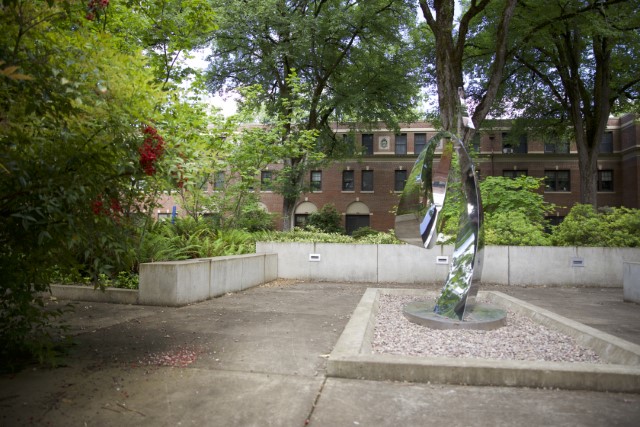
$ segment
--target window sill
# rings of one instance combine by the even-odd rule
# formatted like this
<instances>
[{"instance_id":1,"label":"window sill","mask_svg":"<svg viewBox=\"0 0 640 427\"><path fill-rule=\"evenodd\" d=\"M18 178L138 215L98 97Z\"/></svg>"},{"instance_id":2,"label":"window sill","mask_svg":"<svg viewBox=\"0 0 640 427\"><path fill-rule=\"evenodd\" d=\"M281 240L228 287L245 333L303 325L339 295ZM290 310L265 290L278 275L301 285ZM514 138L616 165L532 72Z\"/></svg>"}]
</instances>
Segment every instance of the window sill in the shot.
<instances>
[{"instance_id":1,"label":"window sill","mask_svg":"<svg viewBox=\"0 0 640 427\"><path fill-rule=\"evenodd\" d=\"M375 192L372 190L361 190L360 193L363 194L372 194Z\"/></svg>"},{"instance_id":2,"label":"window sill","mask_svg":"<svg viewBox=\"0 0 640 427\"><path fill-rule=\"evenodd\" d=\"M340 192L345 193L351 193L349 194L354 193L356 192L353 190L343 190Z\"/></svg>"}]
</instances>

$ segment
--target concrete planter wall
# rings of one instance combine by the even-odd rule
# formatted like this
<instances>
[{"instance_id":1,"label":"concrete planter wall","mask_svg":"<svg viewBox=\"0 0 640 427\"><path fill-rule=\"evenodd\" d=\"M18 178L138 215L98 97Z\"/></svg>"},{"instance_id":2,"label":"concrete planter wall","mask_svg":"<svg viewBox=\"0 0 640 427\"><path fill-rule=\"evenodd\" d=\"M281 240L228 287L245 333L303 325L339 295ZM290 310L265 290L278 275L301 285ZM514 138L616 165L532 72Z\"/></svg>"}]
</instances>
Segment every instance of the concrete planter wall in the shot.
<instances>
[{"instance_id":1,"label":"concrete planter wall","mask_svg":"<svg viewBox=\"0 0 640 427\"><path fill-rule=\"evenodd\" d=\"M276 254L253 254L179 261L146 263L140 265L139 298L139 303L148 305L180 306L201 301L231 292L237 292L278 278L278 263Z\"/></svg>"},{"instance_id":2,"label":"concrete planter wall","mask_svg":"<svg viewBox=\"0 0 640 427\"><path fill-rule=\"evenodd\" d=\"M105 290L97 289L91 286L69 285L51 285L51 295L59 299L79 301L98 302L125 304L137 304L138 300L138 290L111 288L106 288Z\"/></svg>"},{"instance_id":3,"label":"concrete planter wall","mask_svg":"<svg viewBox=\"0 0 640 427\"><path fill-rule=\"evenodd\" d=\"M623 283L623 300L631 302L640 303L640 263L636 262L624 262Z\"/></svg>"},{"instance_id":4,"label":"concrete planter wall","mask_svg":"<svg viewBox=\"0 0 640 427\"><path fill-rule=\"evenodd\" d=\"M453 250L452 246L437 246L430 250L408 245L364 245L346 244L258 242L257 252L278 253L278 276L282 278L327 281L344 281L374 283L441 283L446 279ZM640 248L556 247L533 247L489 246L485 248L482 282L489 284L527 286L570 286L623 287L623 262L640 262Z\"/></svg>"}]
</instances>

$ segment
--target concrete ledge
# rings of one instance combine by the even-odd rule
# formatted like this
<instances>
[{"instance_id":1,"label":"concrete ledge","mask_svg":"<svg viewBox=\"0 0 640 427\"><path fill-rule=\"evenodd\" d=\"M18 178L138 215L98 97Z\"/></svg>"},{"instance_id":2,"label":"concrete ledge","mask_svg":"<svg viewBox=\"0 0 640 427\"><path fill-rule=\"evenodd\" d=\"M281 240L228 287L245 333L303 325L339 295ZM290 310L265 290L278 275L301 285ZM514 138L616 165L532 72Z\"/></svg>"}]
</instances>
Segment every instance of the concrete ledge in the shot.
<instances>
[{"instance_id":1,"label":"concrete ledge","mask_svg":"<svg viewBox=\"0 0 640 427\"><path fill-rule=\"evenodd\" d=\"M140 265L139 296L139 303L148 305L181 306L205 300L231 292L237 292L278 278L277 261L277 254L257 253L253 254L186 260L180 261L145 263Z\"/></svg>"},{"instance_id":2,"label":"concrete ledge","mask_svg":"<svg viewBox=\"0 0 640 427\"><path fill-rule=\"evenodd\" d=\"M327 368L327 376L358 379L402 381L451 384L530 387L545 387L567 389L640 393L640 346L625 341L513 298L497 292L480 292L496 304L504 304L523 313L535 313L534 320L544 319L546 325L578 337L580 343L584 345L593 344L593 348L608 364L567 363L520 361L503 361L482 359L429 358L411 356L377 355L372 353L371 346L380 293L423 295L422 290L396 290L371 288L366 291L329 358ZM630 364L621 364L625 360Z\"/></svg>"},{"instance_id":3,"label":"concrete ledge","mask_svg":"<svg viewBox=\"0 0 640 427\"><path fill-rule=\"evenodd\" d=\"M138 290L111 288L106 288L104 291L98 288L94 288L90 286L72 285L51 285L51 295L59 299L94 302L101 302L123 304L138 304Z\"/></svg>"},{"instance_id":4,"label":"concrete ledge","mask_svg":"<svg viewBox=\"0 0 640 427\"><path fill-rule=\"evenodd\" d=\"M636 262L623 262L623 300L630 302L640 303L640 263Z\"/></svg>"},{"instance_id":5,"label":"concrete ledge","mask_svg":"<svg viewBox=\"0 0 640 427\"><path fill-rule=\"evenodd\" d=\"M280 278L319 281L331 281L373 283L425 283L425 278L432 283L442 283L446 280L453 251L453 245L437 246L428 250L412 245L369 244L289 243L283 242L256 242L257 252L278 253L278 273ZM640 263L640 248L561 247L486 246L484 250L484 266L481 282L487 284L523 286L623 287L623 262Z\"/></svg>"}]
</instances>

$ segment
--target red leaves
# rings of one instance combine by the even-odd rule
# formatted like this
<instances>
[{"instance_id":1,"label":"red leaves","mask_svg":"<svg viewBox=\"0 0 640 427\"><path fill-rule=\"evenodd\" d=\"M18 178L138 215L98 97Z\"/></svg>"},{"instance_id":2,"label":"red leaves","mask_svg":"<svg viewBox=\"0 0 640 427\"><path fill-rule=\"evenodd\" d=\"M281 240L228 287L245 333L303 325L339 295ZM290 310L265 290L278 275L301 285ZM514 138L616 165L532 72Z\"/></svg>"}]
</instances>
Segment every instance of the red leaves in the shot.
<instances>
[{"instance_id":1,"label":"red leaves","mask_svg":"<svg viewBox=\"0 0 640 427\"><path fill-rule=\"evenodd\" d=\"M97 16L107 8L109 4L109 0L90 0L87 5L87 13L85 16L86 19L91 21L95 20L96 16Z\"/></svg>"},{"instance_id":2,"label":"red leaves","mask_svg":"<svg viewBox=\"0 0 640 427\"><path fill-rule=\"evenodd\" d=\"M165 143L162 137L158 134L156 129L148 125L143 129L144 137L144 141L142 146L138 149L140 156L139 162L145 173L150 176L156 172L155 163L164 153L164 145Z\"/></svg>"},{"instance_id":3,"label":"red leaves","mask_svg":"<svg viewBox=\"0 0 640 427\"><path fill-rule=\"evenodd\" d=\"M107 200L105 198L102 194L99 194L97 198L91 202L91 208L94 215L99 216L104 216L109 217L117 221L119 220L122 214L123 210L118 198L112 197Z\"/></svg>"}]
</instances>

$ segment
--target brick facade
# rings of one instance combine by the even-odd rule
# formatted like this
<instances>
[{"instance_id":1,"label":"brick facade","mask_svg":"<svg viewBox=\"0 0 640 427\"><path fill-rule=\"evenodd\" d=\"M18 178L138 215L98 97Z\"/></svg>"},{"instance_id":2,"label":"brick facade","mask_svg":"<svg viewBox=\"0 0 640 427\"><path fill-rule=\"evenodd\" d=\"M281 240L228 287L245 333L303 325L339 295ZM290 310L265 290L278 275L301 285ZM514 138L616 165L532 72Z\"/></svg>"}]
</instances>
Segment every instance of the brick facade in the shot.
<instances>
[{"instance_id":1,"label":"brick facade","mask_svg":"<svg viewBox=\"0 0 640 427\"><path fill-rule=\"evenodd\" d=\"M427 141L437 133L436 129L427 123L402 124L399 133L382 129L355 133L355 146L369 152L359 158L335 162L321 170L321 189L301 195L296 211L298 221L303 221L305 215L331 202L343 216L343 225L350 231L365 224L377 230L387 231L395 227L393 210L399 200L400 192L395 189L396 171L405 171L408 177L421 146L415 147L422 141ZM481 130L476 141L479 151L476 157L476 168L481 177L523 173L534 177L557 176L556 187L542 190L545 200L558 205L557 218L563 217L573 205L580 201L580 188L578 158L575 143L571 143L568 150L546 150L543 142L535 140L526 140L526 149L510 136L508 127L501 127L495 124L488 130ZM629 114L618 118L610 118L607 130L611 148L599 155L598 168L607 179L603 185L604 191L598 191L598 206L622 206L640 209L640 122L635 115ZM282 213L282 197L272 192L261 192L261 201L270 212ZM343 190L343 171L352 171L353 186ZM349 135L349 127L344 125L333 128L338 135ZM369 185L373 181L373 188L363 188L363 178ZM171 212L165 206L160 212ZM436 149L436 162L440 151ZM565 180L568 171L568 186ZM307 179L312 179L309 172Z\"/></svg>"}]
</instances>

